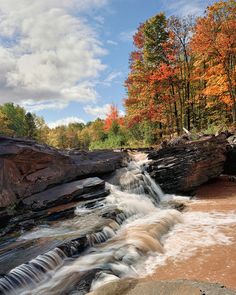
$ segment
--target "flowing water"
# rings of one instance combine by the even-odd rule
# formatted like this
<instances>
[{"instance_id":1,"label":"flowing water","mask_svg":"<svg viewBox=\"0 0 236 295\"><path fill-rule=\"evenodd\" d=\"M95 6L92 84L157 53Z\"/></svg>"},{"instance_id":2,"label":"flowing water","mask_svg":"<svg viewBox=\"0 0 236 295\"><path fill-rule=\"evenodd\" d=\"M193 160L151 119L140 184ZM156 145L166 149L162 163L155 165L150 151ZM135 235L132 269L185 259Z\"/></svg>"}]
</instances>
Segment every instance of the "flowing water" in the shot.
<instances>
[{"instance_id":1,"label":"flowing water","mask_svg":"<svg viewBox=\"0 0 236 295\"><path fill-rule=\"evenodd\" d=\"M77 237L86 235L88 246L83 252L78 254L76 250L79 240L73 243L70 250L70 258L60 246L28 262L15 268L7 275L0 279L0 294L17 294L31 295L85 294L89 290L80 286L80 282L87 275L92 277L90 290L94 290L105 283L127 277L135 277L146 274L171 257L177 257L183 251L185 246L183 242L188 240L186 234L189 233L189 229L183 233L186 223L193 232L198 232L199 221L198 217L187 215L183 216L176 210L162 207L162 203L176 196L166 196L145 170L147 161L145 157L136 159L128 164L127 168L120 169L107 183L111 193L105 200L97 202L95 206L89 208L84 205L78 206L75 212L77 216L71 220L62 221L52 228L39 228L21 236L19 240L27 240L44 237L50 237L55 239L59 236L70 237ZM112 218L108 218L104 225L104 220L101 216L108 213L117 212ZM91 226L96 223L103 224L103 229L97 231ZM216 229L214 235L218 234L220 240L230 243L226 236L220 235ZM194 251L194 238L186 245ZM236 217L234 213L229 222L236 222ZM212 224L210 223L208 230L212 230ZM222 216L221 221L227 223ZM209 222L214 222L214 215L211 220ZM181 243L175 238L180 237ZM210 218L207 214L204 219ZM191 255L190 250L187 254Z\"/></svg>"}]
</instances>

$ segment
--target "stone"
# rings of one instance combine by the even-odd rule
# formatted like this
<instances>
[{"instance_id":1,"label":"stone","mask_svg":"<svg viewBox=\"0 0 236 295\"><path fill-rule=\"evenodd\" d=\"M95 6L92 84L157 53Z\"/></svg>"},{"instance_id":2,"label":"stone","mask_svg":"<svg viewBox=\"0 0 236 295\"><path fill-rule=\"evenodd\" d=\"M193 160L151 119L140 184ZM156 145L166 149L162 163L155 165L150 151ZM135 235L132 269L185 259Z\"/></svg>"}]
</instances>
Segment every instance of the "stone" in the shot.
<instances>
[{"instance_id":1,"label":"stone","mask_svg":"<svg viewBox=\"0 0 236 295\"><path fill-rule=\"evenodd\" d=\"M89 178L59 185L39 193L33 195L22 200L23 206L30 209L34 211L41 210L59 205L68 203L77 200L87 198L97 198L96 190L102 189L102 191L105 195L105 182L97 177ZM101 193L100 191L98 196L99 198Z\"/></svg>"},{"instance_id":2,"label":"stone","mask_svg":"<svg viewBox=\"0 0 236 295\"><path fill-rule=\"evenodd\" d=\"M90 177L103 175L114 171L123 165L124 152L115 152L110 150L90 152L80 151L73 151L67 152L58 150L49 146L38 144L34 141L24 139L4 137L0 136L0 220L6 220L15 213L13 209L12 212L6 211L6 208L13 208L19 204L22 200L38 193L40 193L57 185L67 183L76 180Z\"/></svg>"},{"instance_id":3,"label":"stone","mask_svg":"<svg viewBox=\"0 0 236 295\"><path fill-rule=\"evenodd\" d=\"M226 159L228 144L225 133L218 136L214 136L204 137L196 141L190 141L183 144L171 146L167 146L161 149L149 153L148 157L151 161L149 164L148 171L150 175L160 186L165 193L187 194L193 192L197 187L206 182L219 176L223 172Z\"/></svg>"}]
</instances>

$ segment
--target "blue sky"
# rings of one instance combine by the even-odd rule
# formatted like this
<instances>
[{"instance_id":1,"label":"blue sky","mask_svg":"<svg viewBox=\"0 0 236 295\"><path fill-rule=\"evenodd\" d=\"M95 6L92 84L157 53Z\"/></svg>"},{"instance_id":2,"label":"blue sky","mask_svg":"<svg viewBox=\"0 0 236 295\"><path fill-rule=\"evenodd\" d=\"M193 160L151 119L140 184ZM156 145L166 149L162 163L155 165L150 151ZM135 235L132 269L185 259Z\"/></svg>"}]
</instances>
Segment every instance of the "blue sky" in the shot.
<instances>
[{"instance_id":1,"label":"blue sky","mask_svg":"<svg viewBox=\"0 0 236 295\"><path fill-rule=\"evenodd\" d=\"M191 14L200 15L212 1L208 0L182 0L178 1L170 0L62 0L22 0L18 1L12 0L0 0L0 97L1 103L12 101L19 104L45 118L46 122L53 126L60 124L66 124L72 121L82 121L86 122L102 116L107 112L111 103L115 103L123 113L123 100L126 95L123 84L128 74L128 66L129 54L133 48L132 41L132 35L141 22L161 11L165 12L168 16L173 14L181 16Z\"/></svg>"}]
</instances>

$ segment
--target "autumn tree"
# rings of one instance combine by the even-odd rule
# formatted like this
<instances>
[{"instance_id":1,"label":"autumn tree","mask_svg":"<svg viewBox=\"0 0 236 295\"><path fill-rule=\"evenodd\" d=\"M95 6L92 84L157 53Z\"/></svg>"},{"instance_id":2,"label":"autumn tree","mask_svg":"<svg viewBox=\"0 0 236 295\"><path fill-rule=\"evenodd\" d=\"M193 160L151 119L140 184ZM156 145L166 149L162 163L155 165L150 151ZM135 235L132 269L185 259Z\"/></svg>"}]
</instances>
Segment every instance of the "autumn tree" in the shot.
<instances>
[{"instance_id":1,"label":"autumn tree","mask_svg":"<svg viewBox=\"0 0 236 295\"><path fill-rule=\"evenodd\" d=\"M0 108L0 135L10 136L14 135L13 129L12 131L10 127L10 122L8 118L5 113L2 112Z\"/></svg>"},{"instance_id":2,"label":"autumn tree","mask_svg":"<svg viewBox=\"0 0 236 295\"><path fill-rule=\"evenodd\" d=\"M169 30L168 26L168 22L164 14L161 13L151 18L139 27L137 32L134 36L134 43L137 49L131 54L130 73L126 82L128 97L125 102L128 118L131 125L143 122L150 125L153 133L161 137L163 132L163 128L167 127L170 132L173 132L175 124L177 125L176 129L179 130L178 118L178 114L173 113L174 105L176 97L173 92L173 88L176 81L175 50L173 36ZM174 123L174 115L177 116ZM152 138L155 140L155 136Z\"/></svg>"},{"instance_id":3,"label":"autumn tree","mask_svg":"<svg viewBox=\"0 0 236 295\"><path fill-rule=\"evenodd\" d=\"M116 132L117 134L119 129L123 124L123 118L119 116L119 112L117 106L111 104L110 109L106 116L104 123L104 130L108 132L111 131L116 134Z\"/></svg>"},{"instance_id":4,"label":"autumn tree","mask_svg":"<svg viewBox=\"0 0 236 295\"><path fill-rule=\"evenodd\" d=\"M194 119L194 108L193 95L191 85L191 77L193 68L192 63L192 56L189 47L189 43L192 32L193 26L194 21L192 16L182 18L175 16L171 16L168 20L168 26L171 33L174 41L175 53L175 60L177 72L177 81L175 89L173 87L173 96L176 95L179 97L175 100L176 121L178 117L180 117L179 122L176 123L181 131L183 127L187 128L189 131L191 128L191 111L193 116L193 124L195 124ZM179 110L180 114L177 113Z\"/></svg>"},{"instance_id":5,"label":"autumn tree","mask_svg":"<svg viewBox=\"0 0 236 295\"><path fill-rule=\"evenodd\" d=\"M206 82L202 91L209 98L216 98L232 110L232 120L236 125L236 42L236 2L232 0L220 1L207 8L205 15L197 20L191 44L192 50L196 56L197 68L204 67L204 70L200 74L200 78Z\"/></svg>"}]
</instances>

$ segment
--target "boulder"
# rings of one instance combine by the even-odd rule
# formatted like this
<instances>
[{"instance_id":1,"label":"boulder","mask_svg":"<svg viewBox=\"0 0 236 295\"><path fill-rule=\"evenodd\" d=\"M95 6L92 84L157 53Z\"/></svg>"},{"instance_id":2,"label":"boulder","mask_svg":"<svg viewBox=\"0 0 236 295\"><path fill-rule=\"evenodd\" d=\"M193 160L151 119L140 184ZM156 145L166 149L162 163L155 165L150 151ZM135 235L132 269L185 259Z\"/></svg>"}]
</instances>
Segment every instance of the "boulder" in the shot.
<instances>
[{"instance_id":1,"label":"boulder","mask_svg":"<svg viewBox=\"0 0 236 295\"><path fill-rule=\"evenodd\" d=\"M225 134L219 134L221 135L204 137L196 141L191 141L171 146L170 145L158 150L150 152L148 157L151 161L148 168L148 171L153 179L158 183L165 193L172 193L187 194L193 192L197 187L206 182L219 176L223 172L226 159L228 144Z\"/></svg>"},{"instance_id":2,"label":"boulder","mask_svg":"<svg viewBox=\"0 0 236 295\"><path fill-rule=\"evenodd\" d=\"M102 175L113 171L122 165L123 157L124 153L111 151L111 150L90 152L80 151L64 152L48 146L38 144L34 141L22 139L4 137L0 137L0 218L6 219L8 215L14 211L14 207L23 199L44 191L59 184L66 183L75 180L89 177Z\"/></svg>"},{"instance_id":3,"label":"boulder","mask_svg":"<svg viewBox=\"0 0 236 295\"><path fill-rule=\"evenodd\" d=\"M89 178L68 183L59 185L39 193L33 195L22 200L23 207L26 208L31 209L34 211L41 210L59 205L68 203L73 201L77 201L79 200L96 198L107 195L107 192L105 188L105 182L97 177Z\"/></svg>"}]
</instances>

